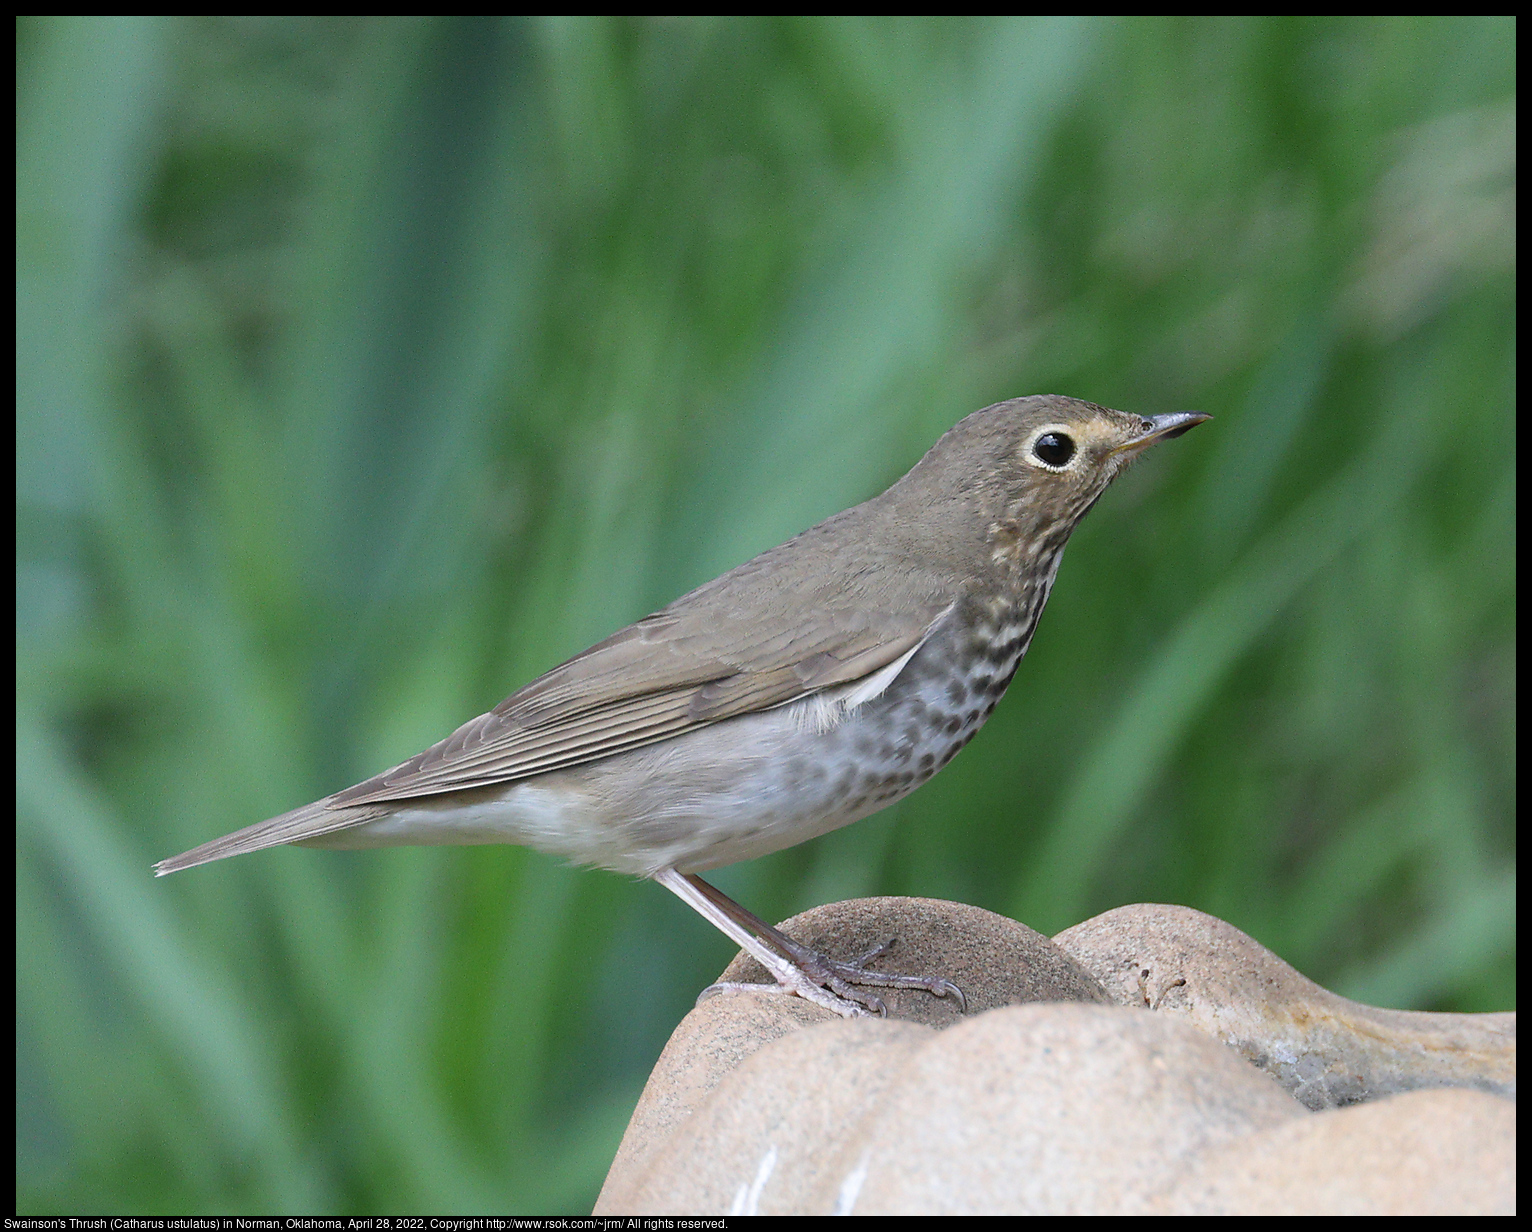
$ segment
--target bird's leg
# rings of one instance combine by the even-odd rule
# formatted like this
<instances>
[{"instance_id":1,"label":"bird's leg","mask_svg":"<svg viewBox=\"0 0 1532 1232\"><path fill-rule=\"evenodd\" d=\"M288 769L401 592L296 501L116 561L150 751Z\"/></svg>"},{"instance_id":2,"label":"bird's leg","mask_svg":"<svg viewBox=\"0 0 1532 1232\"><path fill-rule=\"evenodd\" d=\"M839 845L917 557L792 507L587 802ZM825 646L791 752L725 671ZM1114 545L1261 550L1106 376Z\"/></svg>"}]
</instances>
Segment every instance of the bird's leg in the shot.
<instances>
[{"instance_id":1,"label":"bird's leg","mask_svg":"<svg viewBox=\"0 0 1532 1232\"><path fill-rule=\"evenodd\" d=\"M715 889L698 878L683 876L671 867L652 875L653 879L674 893L759 961L776 980L780 990L795 993L844 1017L865 1016L871 1007L865 1008L861 998L844 998L814 980L786 955L774 949L720 906L711 895L738 911L743 911ZM769 991L770 985L715 985L703 993L748 987L757 991Z\"/></svg>"},{"instance_id":2,"label":"bird's leg","mask_svg":"<svg viewBox=\"0 0 1532 1232\"><path fill-rule=\"evenodd\" d=\"M937 996L955 996L961 1012L967 1006L961 990L945 979L867 971L863 965L887 951L893 943L888 941L849 963L831 959L790 938L751 913L696 875L682 875L672 867L657 872L652 878L676 894L759 961L774 976L781 991L792 992L848 1018L874 1013L886 1017L886 1007L877 995L859 990L855 985L923 989ZM717 992L740 990L763 991L771 986L750 984L716 984L704 991L703 997Z\"/></svg>"}]
</instances>

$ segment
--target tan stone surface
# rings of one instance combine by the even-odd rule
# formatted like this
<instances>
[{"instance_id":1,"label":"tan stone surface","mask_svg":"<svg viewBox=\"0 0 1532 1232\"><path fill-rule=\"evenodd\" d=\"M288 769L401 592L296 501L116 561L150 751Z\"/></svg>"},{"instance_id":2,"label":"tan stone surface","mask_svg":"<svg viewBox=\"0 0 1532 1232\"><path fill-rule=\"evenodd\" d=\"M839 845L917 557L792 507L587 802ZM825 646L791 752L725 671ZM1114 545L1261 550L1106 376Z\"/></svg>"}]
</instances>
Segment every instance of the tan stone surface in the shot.
<instances>
[{"instance_id":1,"label":"tan stone surface","mask_svg":"<svg viewBox=\"0 0 1532 1232\"><path fill-rule=\"evenodd\" d=\"M1117 1004L1150 1008L1196 1026L1271 1074L1308 1107L1315 1109L1340 1106L1413 1089L1448 1086L1467 1087L1515 1097L1515 1014L1435 1014L1382 1009L1347 1000L1310 981L1264 947L1226 922L1186 907L1140 903L1110 911L1063 932L1053 940L1101 981Z\"/></svg>"},{"instance_id":2,"label":"tan stone surface","mask_svg":"<svg viewBox=\"0 0 1532 1232\"><path fill-rule=\"evenodd\" d=\"M890 1019L845 1020L799 999L770 992L725 994L705 1000L680 1024L652 1073L595 1209L598 1214L1487 1213L1514 1210L1515 1109L1510 1099L1469 1089L1397 1090L1452 1081L1514 1091L1514 1015L1419 1015L1363 1007L1321 990L1233 927L1188 909L1147 905L1105 914L1050 941L1014 922L971 908L927 900L881 899L823 907L786 923L787 932L835 957L852 957L895 935L900 943L879 966L952 978L969 997L970 1016L923 992L890 992ZM752 964L736 959L725 978L748 981Z\"/></svg>"},{"instance_id":3,"label":"tan stone surface","mask_svg":"<svg viewBox=\"0 0 1532 1232\"><path fill-rule=\"evenodd\" d=\"M826 1022L841 1021L832 1012L797 997L765 994L720 996L703 1001L682 1020L665 1047L641 1095L596 1204L596 1212L615 1210L613 1196L635 1194L647 1172L649 1155L666 1141L743 1061L774 1040Z\"/></svg>"},{"instance_id":4,"label":"tan stone surface","mask_svg":"<svg viewBox=\"0 0 1532 1232\"><path fill-rule=\"evenodd\" d=\"M936 1036L934 1028L894 1020L864 1019L847 1022L823 1010L828 1021L773 1041L750 1056L719 1083L693 1115L646 1158L643 1169L631 1171L605 1187L596 1212L673 1214L702 1211L795 1214L804 1193L829 1184L824 1171L831 1148L900 1075L906 1057Z\"/></svg>"},{"instance_id":5,"label":"tan stone surface","mask_svg":"<svg viewBox=\"0 0 1532 1232\"><path fill-rule=\"evenodd\" d=\"M1054 1004L1000 1008L942 1034L914 1055L878 1103L840 1145L818 1190L805 1195L800 1209L809 1214L840 1208L864 1215L1119 1214L1139 1212L1181 1164L1209 1148L1307 1114L1288 1094L1205 1036L1170 1020L1111 1007Z\"/></svg>"},{"instance_id":6,"label":"tan stone surface","mask_svg":"<svg viewBox=\"0 0 1532 1232\"><path fill-rule=\"evenodd\" d=\"M1172 1021L1113 1007L1049 1004L998 1008L945 1031L884 1020L829 1021L764 1045L712 1089L683 1124L633 1168L609 1180L595 1213L652 1215L694 1213L829 1214L839 1209L860 1214L1069 1213L1133 1211L1143 1207L1179 1164L1206 1148L1306 1114L1281 1088L1200 1033Z\"/></svg>"},{"instance_id":7,"label":"tan stone surface","mask_svg":"<svg viewBox=\"0 0 1532 1232\"><path fill-rule=\"evenodd\" d=\"M1329 1110L1258 1132L1206 1153L1153 1203L1155 1213L1195 1214L1346 1215L1514 1215L1516 1190L1516 1110L1513 1102L1477 1091L1438 1089L1406 1092L1376 1102Z\"/></svg>"}]
</instances>

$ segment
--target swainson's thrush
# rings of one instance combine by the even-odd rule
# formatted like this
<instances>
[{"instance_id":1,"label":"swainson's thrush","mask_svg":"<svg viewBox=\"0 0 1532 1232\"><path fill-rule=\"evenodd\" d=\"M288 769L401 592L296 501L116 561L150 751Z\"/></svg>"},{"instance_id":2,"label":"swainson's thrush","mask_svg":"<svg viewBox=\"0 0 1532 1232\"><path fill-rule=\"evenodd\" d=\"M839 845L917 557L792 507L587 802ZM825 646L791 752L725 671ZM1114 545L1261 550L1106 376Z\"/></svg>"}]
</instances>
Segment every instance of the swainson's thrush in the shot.
<instances>
[{"instance_id":1,"label":"swainson's thrush","mask_svg":"<svg viewBox=\"0 0 1532 1232\"><path fill-rule=\"evenodd\" d=\"M827 520L691 592L545 674L417 756L354 787L209 842L154 866L158 875L284 843L340 848L417 844L512 843L661 882L752 954L789 990L849 1017L884 1007L856 985L925 988L938 995L962 995L940 977L888 975L826 958L786 938L699 878L699 872L788 847L869 815L912 791L946 765L989 717L1029 644L1071 531L1117 474L1140 452L1209 418L1189 412L1142 417L1050 394L1014 399L970 414L944 435L912 470L881 495Z\"/></svg>"}]
</instances>

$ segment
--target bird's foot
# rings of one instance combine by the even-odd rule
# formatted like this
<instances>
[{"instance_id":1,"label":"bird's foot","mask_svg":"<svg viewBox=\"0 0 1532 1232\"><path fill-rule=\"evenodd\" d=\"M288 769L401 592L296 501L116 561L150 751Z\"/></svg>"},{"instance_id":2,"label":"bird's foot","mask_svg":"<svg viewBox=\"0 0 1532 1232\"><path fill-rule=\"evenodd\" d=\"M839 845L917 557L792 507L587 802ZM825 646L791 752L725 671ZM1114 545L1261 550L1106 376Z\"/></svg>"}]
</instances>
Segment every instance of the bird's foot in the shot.
<instances>
[{"instance_id":1,"label":"bird's foot","mask_svg":"<svg viewBox=\"0 0 1532 1232\"><path fill-rule=\"evenodd\" d=\"M940 997L955 997L961 1014L966 1012L966 999L954 983L937 977L908 976L867 970L865 965L890 950L895 943L892 939L849 963L831 959L787 936L752 914L695 874L683 874L668 866L651 873L653 879L677 895L737 943L776 979L775 991L795 994L844 1017L887 1016L886 1004L876 994L860 990L857 985L891 988L918 988ZM772 990L773 985L718 983L704 990L698 1001L721 992Z\"/></svg>"},{"instance_id":2,"label":"bird's foot","mask_svg":"<svg viewBox=\"0 0 1532 1232\"><path fill-rule=\"evenodd\" d=\"M886 1010L880 999L864 994L856 999L844 998L804 976L801 981L783 980L772 983L717 982L703 989L696 999L698 1003L721 994L746 992L796 995L846 1018L886 1016Z\"/></svg>"},{"instance_id":3,"label":"bird's foot","mask_svg":"<svg viewBox=\"0 0 1532 1232\"><path fill-rule=\"evenodd\" d=\"M966 998L954 983L939 977L906 975L867 970L866 964L888 952L895 943L894 939L883 943L854 960L846 962L830 958L779 933L773 939L792 961L785 971L775 970L777 985L725 983L715 984L704 990L698 1000L723 992L742 991L777 991L799 995L844 1017L887 1016L887 1007L879 996L858 986L923 989L936 997L955 997L960 1014L966 1012Z\"/></svg>"}]
</instances>

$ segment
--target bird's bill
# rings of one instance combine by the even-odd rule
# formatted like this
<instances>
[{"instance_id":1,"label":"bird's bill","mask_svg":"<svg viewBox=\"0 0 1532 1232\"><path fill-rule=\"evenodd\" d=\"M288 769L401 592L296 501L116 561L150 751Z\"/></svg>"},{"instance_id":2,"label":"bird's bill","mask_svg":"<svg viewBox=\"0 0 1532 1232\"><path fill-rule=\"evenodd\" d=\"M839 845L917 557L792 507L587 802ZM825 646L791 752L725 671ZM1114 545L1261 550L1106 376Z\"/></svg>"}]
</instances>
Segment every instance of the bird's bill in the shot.
<instances>
[{"instance_id":1,"label":"bird's bill","mask_svg":"<svg viewBox=\"0 0 1532 1232\"><path fill-rule=\"evenodd\" d=\"M1140 435L1116 447L1113 452L1134 456L1159 441L1176 437L1212 417L1206 413L1188 411L1168 413L1146 418L1152 426Z\"/></svg>"}]
</instances>

